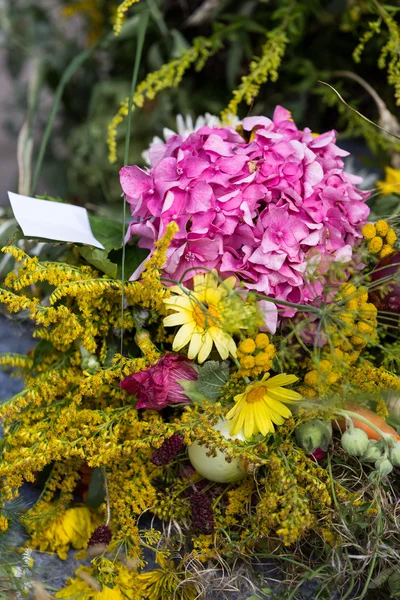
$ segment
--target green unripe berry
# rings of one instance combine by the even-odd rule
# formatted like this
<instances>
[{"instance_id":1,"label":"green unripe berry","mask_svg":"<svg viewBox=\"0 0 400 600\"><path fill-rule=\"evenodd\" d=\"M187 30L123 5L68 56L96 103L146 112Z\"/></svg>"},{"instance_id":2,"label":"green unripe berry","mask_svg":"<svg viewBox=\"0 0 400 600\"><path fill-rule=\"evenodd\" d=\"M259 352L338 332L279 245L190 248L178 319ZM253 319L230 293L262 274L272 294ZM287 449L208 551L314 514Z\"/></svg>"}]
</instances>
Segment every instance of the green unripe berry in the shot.
<instances>
[{"instance_id":1,"label":"green unripe berry","mask_svg":"<svg viewBox=\"0 0 400 600\"><path fill-rule=\"evenodd\" d=\"M393 465L389 459L385 457L380 457L375 463L375 468L379 473L380 477L385 477L391 473L393 469Z\"/></svg>"},{"instance_id":2,"label":"green unripe berry","mask_svg":"<svg viewBox=\"0 0 400 600\"><path fill-rule=\"evenodd\" d=\"M368 447L369 441L367 434L362 430L358 428L353 428L352 430L350 429L344 432L341 439L341 443L344 450L351 456L355 456L360 457L366 452Z\"/></svg>"},{"instance_id":3,"label":"green unripe berry","mask_svg":"<svg viewBox=\"0 0 400 600\"><path fill-rule=\"evenodd\" d=\"M377 461L382 455L382 451L381 444L374 440L369 440L368 448L364 454L360 457L360 461L364 463L372 463Z\"/></svg>"},{"instance_id":4,"label":"green unripe berry","mask_svg":"<svg viewBox=\"0 0 400 600\"><path fill-rule=\"evenodd\" d=\"M396 442L394 446L390 449L390 460L393 465L393 466L400 467L400 442Z\"/></svg>"},{"instance_id":5,"label":"green unripe berry","mask_svg":"<svg viewBox=\"0 0 400 600\"><path fill-rule=\"evenodd\" d=\"M317 419L315 419L297 426L295 433L296 440L300 447L301 447L309 453L313 453L318 448L324 451L327 450L332 437L332 427L330 422Z\"/></svg>"}]
</instances>

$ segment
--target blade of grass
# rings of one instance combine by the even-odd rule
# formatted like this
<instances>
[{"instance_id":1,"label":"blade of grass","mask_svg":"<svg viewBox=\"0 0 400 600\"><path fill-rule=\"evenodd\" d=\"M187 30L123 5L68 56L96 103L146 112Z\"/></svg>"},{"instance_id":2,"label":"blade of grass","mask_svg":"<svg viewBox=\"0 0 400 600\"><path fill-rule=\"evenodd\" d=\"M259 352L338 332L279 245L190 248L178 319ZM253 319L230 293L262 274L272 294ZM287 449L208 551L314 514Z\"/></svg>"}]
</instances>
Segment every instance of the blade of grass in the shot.
<instances>
[{"instance_id":1,"label":"blade of grass","mask_svg":"<svg viewBox=\"0 0 400 600\"><path fill-rule=\"evenodd\" d=\"M138 32L136 54L132 78L128 108L127 129L125 140L124 157L124 166L127 166L129 158L130 137L131 133L133 98L136 88L143 47L149 19L149 11L141 12ZM123 200L123 219L122 242L122 271L121 275L122 283L121 310L121 355L123 352L124 327L125 275L125 269L126 247L125 241L126 225L126 197L124 193Z\"/></svg>"}]
</instances>

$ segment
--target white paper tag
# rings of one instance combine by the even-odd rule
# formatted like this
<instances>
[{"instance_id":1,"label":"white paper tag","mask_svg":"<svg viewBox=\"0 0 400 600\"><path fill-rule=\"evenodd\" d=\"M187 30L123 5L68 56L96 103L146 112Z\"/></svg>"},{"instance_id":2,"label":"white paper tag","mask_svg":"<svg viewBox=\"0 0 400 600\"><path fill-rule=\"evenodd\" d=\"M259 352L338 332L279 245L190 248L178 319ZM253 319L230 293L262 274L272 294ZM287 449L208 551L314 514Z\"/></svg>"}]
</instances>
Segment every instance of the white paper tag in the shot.
<instances>
[{"instance_id":1,"label":"white paper tag","mask_svg":"<svg viewBox=\"0 0 400 600\"><path fill-rule=\"evenodd\" d=\"M104 246L93 236L86 208L28 197L14 193L8 192L10 201L15 217L25 236L35 238L42 238L65 242L81 243L104 249Z\"/></svg>"}]
</instances>

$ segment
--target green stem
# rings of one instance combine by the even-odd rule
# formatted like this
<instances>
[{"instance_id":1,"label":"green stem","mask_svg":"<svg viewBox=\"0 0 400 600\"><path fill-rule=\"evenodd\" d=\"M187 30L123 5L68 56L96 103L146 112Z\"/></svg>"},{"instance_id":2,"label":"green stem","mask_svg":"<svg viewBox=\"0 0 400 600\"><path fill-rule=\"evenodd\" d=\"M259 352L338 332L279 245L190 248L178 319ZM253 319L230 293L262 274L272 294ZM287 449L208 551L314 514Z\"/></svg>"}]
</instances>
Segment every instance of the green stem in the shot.
<instances>
[{"instance_id":1,"label":"green stem","mask_svg":"<svg viewBox=\"0 0 400 600\"><path fill-rule=\"evenodd\" d=\"M131 85L128 109L127 130L125 139L124 158L124 166L127 166L129 158L130 137L131 133L132 117L133 98L136 88L143 47L149 18L149 13L147 10L141 13L139 22L136 53ZM126 197L124 193L123 202L123 220L122 243L122 267L121 271L122 287L121 310L121 336L120 353L123 354L124 328L125 273L126 246L125 242L126 224Z\"/></svg>"}]
</instances>

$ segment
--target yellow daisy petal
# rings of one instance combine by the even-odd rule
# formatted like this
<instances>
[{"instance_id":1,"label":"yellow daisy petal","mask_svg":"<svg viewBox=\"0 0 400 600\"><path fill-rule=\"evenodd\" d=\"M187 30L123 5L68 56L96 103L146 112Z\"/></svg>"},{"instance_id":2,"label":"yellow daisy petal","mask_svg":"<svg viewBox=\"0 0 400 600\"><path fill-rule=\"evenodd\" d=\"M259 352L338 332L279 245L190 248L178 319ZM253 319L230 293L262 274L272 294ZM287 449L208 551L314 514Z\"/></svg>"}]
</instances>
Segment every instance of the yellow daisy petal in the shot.
<instances>
[{"instance_id":1,"label":"yellow daisy petal","mask_svg":"<svg viewBox=\"0 0 400 600\"><path fill-rule=\"evenodd\" d=\"M245 414L244 427L244 434L246 438L251 438L256 432L257 434L257 428L255 423L254 414L254 406L249 404L247 404L246 409L245 409L247 414Z\"/></svg>"},{"instance_id":2,"label":"yellow daisy petal","mask_svg":"<svg viewBox=\"0 0 400 600\"><path fill-rule=\"evenodd\" d=\"M211 327L209 330L210 335L211 335L217 350L223 360L227 359L229 355L229 350L226 338L223 331L216 327Z\"/></svg>"},{"instance_id":3,"label":"yellow daisy petal","mask_svg":"<svg viewBox=\"0 0 400 600\"><path fill-rule=\"evenodd\" d=\"M273 411L280 415L281 415L286 418L290 417L292 413L291 412L289 408L284 404L278 400L274 399L268 394L269 395L264 396L264 399L267 404L272 410Z\"/></svg>"},{"instance_id":4,"label":"yellow daisy petal","mask_svg":"<svg viewBox=\"0 0 400 600\"><path fill-rule=\"evenodd\" d=\"M174 339L173 344L173 350L178 351L190 342L191 337L196 327L195 323L191 322L183 325L178 331Z\"/></svg>"},{"instance_id":5,"label":"yellow daisy petal","mask_svg":"<svg viewBox=\"0 0 400 600\"><path fill-rule=\"evenodd\" d=\"M193 359L197 356L201 348L202 344L202 337L201 333L195 331L195 332L192 333L192 338L191 336L188 352L188 358L192 360Z\"/></svg>"},{"instance_id":6,"label":"yellow daisy petal","mask_svg":"<svg viewBox=\"0 0 400 600\"><path fill-rule=\"evenodd\" d=\"M198 354L198 361L200 364L204 362L209 356L211 352L213 343L213 340L209 332L206 332L202 340L202 345Z\"/></svg>"},{"instance_id":7,"label":"yellow daisy petal","mask_svg":"<svg viewBox=\"0 0 400 600\"><path fill-rule=\"evenodd\" d=\"M274 387L278 387L282 386L289 385L296 382L299 379L294 375L279 374L269 379L267 386L269 388Z\"/></svg>"},{"instance_id":8,"label":"yellow daisy petal","mask_svg":"<svg viewBox=\"0 0 400 600\"><path fill-rule=\"evenodd\" d=\"M181 311L173 314L169 315L163 319L163 323L165 327L182 325L188 323L190 323L192 320L190 313Z\"/></svg>"},{"instance_id":9,"label":"yellow daisy petal","mask_svg":"<svg viewBox=\"0 0 400 600\"><path fill-rule=\"evenodd\" d=\"M260 403L259 409L254 411L255 413L255 421L258 429L263 435L267 435L269 432L273 432L274 428L270 418L269 419L268 411L267 407L263 404Z\"/></svg>"},{"instance_id":10,"label":"yellow daisy petal","mask_svg":"<svg viewBox=\"0 0 400 600\"><path fill-rule=\"evenodd\" d=\"M277 400L288 403L292 403L302 398L301 394L293 390L289 390L284 388L276 388L268 389L268 395Z\"/></svg>"}]
</instances>

